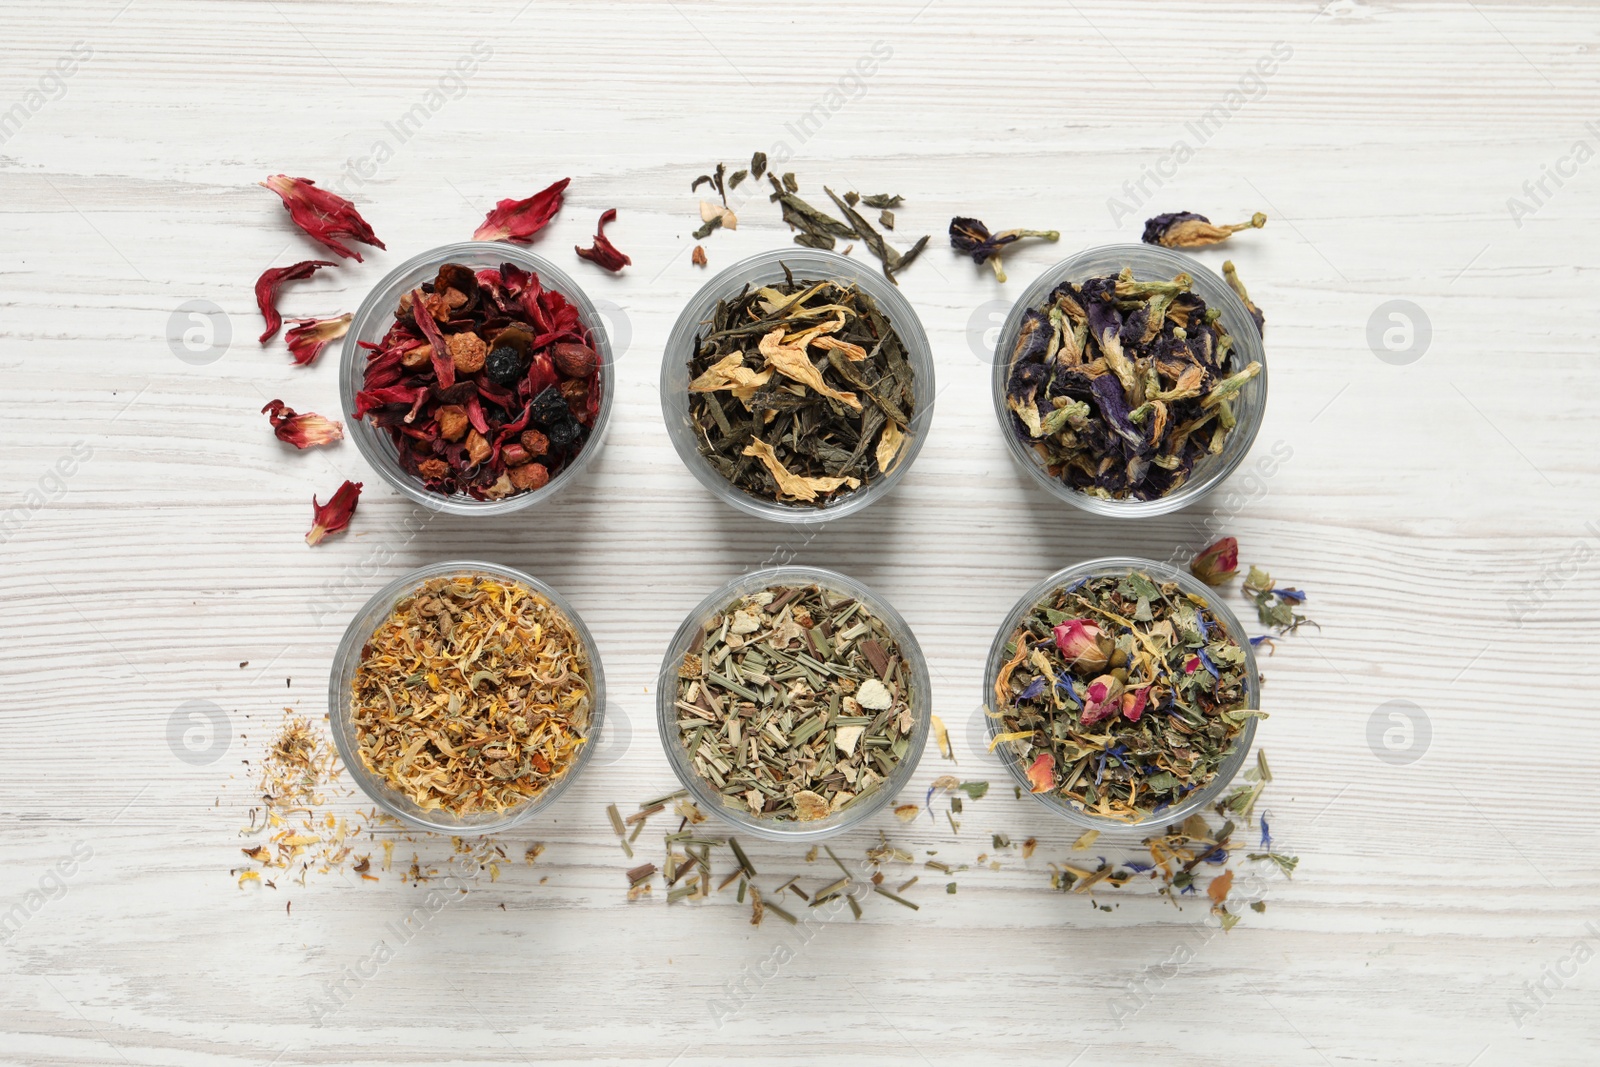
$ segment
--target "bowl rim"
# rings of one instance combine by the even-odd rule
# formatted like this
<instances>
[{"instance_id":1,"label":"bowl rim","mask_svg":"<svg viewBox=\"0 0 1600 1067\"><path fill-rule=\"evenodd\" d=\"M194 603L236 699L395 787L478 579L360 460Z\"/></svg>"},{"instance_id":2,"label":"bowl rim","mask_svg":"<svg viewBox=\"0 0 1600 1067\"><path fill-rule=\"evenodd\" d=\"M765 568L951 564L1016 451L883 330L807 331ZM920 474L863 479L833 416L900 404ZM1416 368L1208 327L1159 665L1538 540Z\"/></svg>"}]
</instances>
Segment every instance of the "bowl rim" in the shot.
<instances>
[{"instance_id":1,"label":"bowl rim","mask_svg":"<svg viewBox=\"0 0 1600 1067\"><path fill-rule=\"evenodd\" d=\"M577 778L591 758L604 726L605 680L599 651L591 633L571 604L548 584L516 568L476 559L443 560L410 570L382 586L355 612L338 644L329 676L328 703L329 729L348 776L368 799L386 814L414 828L458 836L478 836L502 832L521 825L552 805ZM432 578L474 574L488 575L527 586L564 614L584 647L590 663L591 707L585 741L566 771L543 791L497 820L478 823L434 821L405 810L388 795L391 787L370 773L346 733L349 716L349 692L343 678L348 667L353 672L374 625L369 621L387 614L398 600Z\"/></svg>"},{"instance_id":2,"label":"bowl rim","mask_svg":"<svg viewBox=\"0 0 1600 1067\"><path fill-rule=\"evenodd\" d=\"M843 518L857 513L889 493L909 472L928 435L938 392L932 347L918 312L900 288L863 263L832 251L795 246L788 249L770 249L747 256L713 275L689 297L670 330L664 347L659 386L662 415L675 451L688 471L716 497L742 513L773 522L799 524ZM686 353L697 337L704 318L719 300L738 290L759 273L780 264L791 265L794 274L852 282L872 297L902 339L913 374L913 389L918 405L908 424L905 451L889 473L824 507L801 506L758 497L733 486L705 460L683 420L688 410L687 398L679 399L671 378L679 363L688 366Z\"/></svg>"},{"instance_id":3,"label":"bowl rim","mask_svg":"<svg viewBox=\"0 0 1600 1067\"><path fill-rule=\"evenodd\" d=\"M553 262L523 247L501 241L464 241L438 246L414 255L389 271L369 290L353 316L341 348L339 375L341 409L359 453L383 480L413 502L434 511L455 515L491 516L509 514L549 500L577 480L597 456L608 428L616 387L615 356L604 320L582 286ZM381 326L373 340L384 335L393 317L398 294L392 292L403 277L419 269L472 259L492 260L494 265L509 261L538 275L542 287L557 291L578 310L580 321L589 331L596 354L602 400L585 447L542 488L496 500L478 501L463 493L445 498L397 468L393 446L384 432L353 415L367 356L359 345L374 322Z\"/></svg>"},{"instance_id":4,"label":"bowl rim","mask_svg":"<svg viewBox=\"0 0 1600 1067\"><path fill-rule=\"evenodd\" d=\"M724 582L689 610L667 644L657 681L656 722L661 743L674 774L699 808L731 826L765 840L795 842L829 839L856 827L888 807L914 776L932 729L933 708L930 673L920 645L909 625L887 600L863 582L834 570L810 566L786 565L749 571ZM897 639L911 690L910 707L916 720L907 750L890 775L875 790L825 818L807 822L760 819L723 804L721 794L694 770L676 730L677 669L687 645L709 615L719 613L735 600L756 590L779 584L817 584L859 599L887 624Z\"/></svg>"},{"instance_id":5,"label":"bowl rim","mask_svg":"<svg viewBox=\"0 0 1600 1067\"><path fill-rule=\"evenodd\" d=\"M1261 682L1256 658L1243 624L1212 588L1173 565L1131 556L1106 556L1063 567L1031 586L1013 605L995 632L985 664L982 705L985 712L986 732L991 741L999 732L998 719L987 714L994 711L994 684L1004 657L1005 646L1021 618L1049 593L1078 579L1139 569L1153 578L1175 581L1185 593L1202 598L1229 635L1236 640L1245 654L1246 700L1260 706ZM1214 777L1187 799L1141 821L1129 822L1087 812L1071 802L1053 800L1053 794L1033 793L1020 759L1009 758L1010 742L997 745L993 751L1022 792L1062 818L1078 826L1107 832L1132 833L1182 822L1189 815L1216 801L1243 768L1253 744L1259 717L1252 717L1241 727L1233 745Z\"/></svg>"},{"instance_id":6,"label":"bowl rim","mask_svg":"<svg viewBox=\"0 0 1600 1067\"><path fill-rule=\"evenodd\" d=\"M991 402L1009 454L1049 495L1095 515L1132 519L1167 515L1201 501L1230 477L1248 456L1263 423L1268 399L1268 364L1262 334L1244 304L1222 276L1193 256L1161 246L1138 243L1121 243L1087 247L1044 270L1014 302L998 333L991 367ZM1038 465L1011 426L1005 388L1010 374L1010 357L1024 314L1040 305L1057 286L1067 281L1080 281L1098 272L1102 259L1120 259L1138 275L1166 273L1168 280L1178 272L1189 273L1208 306L1219 307L1229 333L1237 339L1236 355L1242 366L1253 360L1262 364L1257 378L1244 387L1260 399L1230 433L1222 455L1202 479L1190 479L1173 492L1153 500L1107 499L1089 496L1052 477Z\"/></svg>"}]
</instances>

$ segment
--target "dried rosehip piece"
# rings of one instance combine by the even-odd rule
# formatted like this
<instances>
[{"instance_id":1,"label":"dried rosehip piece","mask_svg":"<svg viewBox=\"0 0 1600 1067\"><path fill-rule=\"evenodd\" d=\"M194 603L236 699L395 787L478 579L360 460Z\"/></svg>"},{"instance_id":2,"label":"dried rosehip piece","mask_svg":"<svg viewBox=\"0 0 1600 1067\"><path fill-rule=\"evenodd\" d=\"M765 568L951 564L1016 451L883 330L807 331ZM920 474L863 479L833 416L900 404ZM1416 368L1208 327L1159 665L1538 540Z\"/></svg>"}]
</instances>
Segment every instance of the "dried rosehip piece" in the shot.
<instances>
[{"instance_id":1,"label":"dried rosehip piece","mask_svg":"<svg viewBox=\"0 0 1600 1067\"><path fill-rule=\"evenodd\" d=\"M561 293L545 288L537 276L511 263L475 272L456 262L441 265L435 278L402 295L388 331L378 343L363 343L368 363L353 414L386 431L395 445L397 463L434 492L493 501L541 489L577 457L593 432L601 401L600 359L576 309Z\"/></svg>"}]
</instances>

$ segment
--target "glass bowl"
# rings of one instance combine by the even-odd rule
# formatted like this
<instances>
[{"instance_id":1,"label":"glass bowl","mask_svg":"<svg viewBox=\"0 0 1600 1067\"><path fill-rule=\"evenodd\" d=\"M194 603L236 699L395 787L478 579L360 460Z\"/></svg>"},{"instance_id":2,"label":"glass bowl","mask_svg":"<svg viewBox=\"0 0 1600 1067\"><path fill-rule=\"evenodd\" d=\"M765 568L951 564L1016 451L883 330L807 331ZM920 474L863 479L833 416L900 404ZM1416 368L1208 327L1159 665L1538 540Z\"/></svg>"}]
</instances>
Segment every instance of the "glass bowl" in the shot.
<instances>
[{"instance_id":1,"label":"glass bowl","mask_svg":"<svg viewBox=\"0 0 1600 1067\"><path fill-rule=\"evenodd\" d=\"M664 355L660 383L663 416L674 447L692 474L714 495L745 514L777 522L800 523L839 518L860 511L890 491L906 475L921 448L930 423L936 392L931 347L918 315L896 285L887 281L874 265L831 252L797 247L752 255L718 273L689 300L672 328ZM752 495L735 487L702 456L690 415L689 366L699 332L720 301L733 298L746 289L785 281L785 265L797 280L825 280L856 285L873 299L903 341L913 374L914 407L901 457L891 470L852 493L834 498L824 505L789 504Z\"/></svg>"},{"instance_id":2,"label":"glass bowl","mask_svg":"<svg viewBox=\"0 0 1600 1067\"><path fill-rule=\"evenodd\" d=\"M1185 571L1136 557L1105 557L1063 568L1033 586L1019 599L997 631L988 656L982 707L993 712L995 681L1008 658L1005 647L1022 619L1038 603L1058 588L1095 577L1126 574L1130 570L1142 571L1158 583L1175 582L1183 592L1202 600L1245 653L1245 706L1259 708L1261 683L1254 652L1241 622L1211 588ZM1025 795L1031 796L1056 814L1077 825L1106 832L1146 831L1181 822L1189 815L1219 801L1247 760L1258 720L1253 716L1242 726L1231 749L1212 780L1183 801L1137 823L1094 814L1055 793L1032 793L1026 773L1026 760L1018 750L1024 742L1001 742L994 751ZM989 738L1003 731L999 719L985 715Z\"/></svg>"},{"instance_id":3,"label":"glass bowl","mask_svg":"<svg viewBox=\"0 0 1600 1067\"><path fill-rule=\"evenodd\" d=\"M657 686L658 730L672 769L699 808L756 837L778 841L811 841L832 837L861 824L892 803L916 771L931 725L931 685L924 657L911 630L894 608L865 585L837 572L812 567L790 566L769 568L745 574L723 585L690 612L672 639L664 658ZM909 678L909 706L915 719L907 751L879 787L860 796L840 810L821 819L804 822L753 817L745 807L726 804L720 792L696 771L678 731L676 709L678 669L685 655L698 649L706 624L739 598L775 585L816 585L860 601L887 626L897 645Z\"/></svg>"},{"instance_id":4,"label":"glass bowl","mask_svg":"<svg viewBox=\"0 0 1600 1067\"><path fill-rule=\"evenodd\" d=\"M615 387L614 357L603 319L582 289L570 276L540 256L505 242L464 242L437 247L411 258L384 277L361 303L344 338L340 369L340 390L347 431L364 458L387 482L411 500L430 509L456 515L503 515L546 501L576 480L599 453L608 424ZM357 393L362 389L368 354L360 342L378 343L389 329L402 295L435 278L439 267L449 261L475 269L496 268L507 261L536 274L544 288L559 291L577 311L598 358L599 408L589 438L580 452L542 488L494 500L477 500L462 492L447 496L433 491L399 465L396 447L385 430L353 415Z\"/></svg>"},{"instance_id":5,"label":"glass bowl","mask_svg":"<svg viewBox=\"0 0 1600 1067\"><path fill-rule=\"evenodd\" d=\"M998 336L991 379L995 414L1012 457L1051 495L1089 512L1105 516L1131 518L1169 514L1198 501L1222 483L1243 461L1257 436L1264 414L1267 395L1267 364L1261 334L1247 308L1223 278L1192 257L1160 246L1128 243L1089 249L1054 265L1030 285L1012 307ZM1136 279L1169 281L1181 271L1193 278L1193 291L1211 308L1220 309L1222 326L1236 339L1229 365L1239 369L1256 360L1262 371L1244 386L1232 403L1237 422L1219 454L1201 457L1186 481L1174 491L1155 500L1108 499L1086 495L1049 474L1041 457L1019 437L1005 399L1011 359L1025 312L1043 305L1058 285L1119 272L1130 267Z\"/></svg>"},{"instance_id":6,"label":"glass bowl","mask_svg":"<svg viewBox=\"0 0 1600 1067\"><path fill-rule=\"evenodd\" d=\"M482 561L459 560L436 563L410 572L389 583L373 595L350 622L335 654L329 685L329 721L336 748L351 778L382 811L414 827L454 835L479 835L504 831L523 823L555 802L577 777L590 758L603 726L605 687L603 671L594 639L570 604L549 586L518 570ZM360 755L357 734L349 713L351 690L366 642L398 603L429 579L477 575L518 583L541 595L566 617L586 652L592 701L585 742L566 771L539 794L506 811L457 816L440 810L426 811L388 784L382 776L369 770Z\"/></svg>"}]
</instances>

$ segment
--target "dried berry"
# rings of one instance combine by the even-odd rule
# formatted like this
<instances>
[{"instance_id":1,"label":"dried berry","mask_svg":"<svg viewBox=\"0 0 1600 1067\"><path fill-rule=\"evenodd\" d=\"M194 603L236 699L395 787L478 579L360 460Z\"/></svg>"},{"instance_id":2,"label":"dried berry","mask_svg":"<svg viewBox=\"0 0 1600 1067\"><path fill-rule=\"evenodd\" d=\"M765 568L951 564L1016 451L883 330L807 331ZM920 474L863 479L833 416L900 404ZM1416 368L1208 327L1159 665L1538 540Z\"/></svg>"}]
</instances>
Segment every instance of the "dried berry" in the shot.
<instances>
[{"instance_id":1,"label":"dried berry","mask_svg":"<svg viewBox=\"0 0 1600 1067\"><path fill-rule=\"evenodd\" d=\"M597 361L597 356L594 350L587 345L573 344L557 344L552 346L551 352L555 365L561 374L576 378L585 378L594 371Z\"/></svg>"},{"instance_id":2,"label":"dried berry","mask_svg":"<svg viewBox=\"0 0 1600 1067\"><path fill-rule=\"evenodd\" d=\"M557 386L550 386L533 399L531 406L531 421L550 431L554 424L570 420L571 413L566 400Z\"/></svg>"},{"instance_id":3,"label":"dried berry","mask_svg":"<svg viewBox=\"0 0 1600 1067\"><path fill-rule=\"evenodd\" d=\"M485 364L485 371L490 380L496 384L508 387L514 387L527 371L527 363L520 351L513 346L501 345L490 351Z\"/></svg>"},{"instance_id":4,"label":"dried berry","mask_svg":"<svg viewBox=\"0 0 1600 1067\"><path fill-rule=\"evenodd\" d=\"M558 451L566 451L576 443L582 434L582 428L569 414L566 419L552 423L547 428L551 448Z\"/></svg>"},{"instance_id":5,"label":"dried berry","mask_svg":"<svg viewBox=\"0 0 1600 1067\"><path fill-rule=\"evenodd\" d=\"M508 474L512 485L519 490L536 490L544 487L550 480L549 470L542 464L538 463L530 463L510 468Z\"/></svg>"},{"instance_id":6,"label":"dried berry","mask_svg":"<svg viewBox=\"0 0 1600 1067\"><path fill-rule=\"evenodd\" d=\"M520 435L520 443L530 457L537 458L546 454L549 449L549 440L545 434L537 430L527 430Z\"/></svg>"}]
</instances>

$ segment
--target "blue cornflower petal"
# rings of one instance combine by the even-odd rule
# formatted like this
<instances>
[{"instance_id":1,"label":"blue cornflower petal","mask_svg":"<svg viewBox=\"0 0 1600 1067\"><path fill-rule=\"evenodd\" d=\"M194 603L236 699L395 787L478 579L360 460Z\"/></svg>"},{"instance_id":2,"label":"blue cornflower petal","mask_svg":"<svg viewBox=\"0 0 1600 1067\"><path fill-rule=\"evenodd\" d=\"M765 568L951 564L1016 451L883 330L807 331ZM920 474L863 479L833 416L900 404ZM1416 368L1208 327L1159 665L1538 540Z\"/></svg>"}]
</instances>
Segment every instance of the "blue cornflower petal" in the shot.
<instances>
[{"instance_id":1,"label":"blue cornflower petal","mask_svg":"<svg viewBox=\"0 0 1600 1067\"><path fill-rule=\"evenodd\" d=\"M1136 873L1146 873L1153 869L1153 865L1149 864L1132 861L1128 861L1123 864L1126 868Z\"/></svg>"},{"instance_id":2,"label":"blue cornflower petal","mask_svg":"<svg viewBox=\"0 0 1600 1067\"><path fill-rule=\"evenodd\" d=\"M1292 588L1276 589L1270 591L1282 600L1292 603L1303 603L1306 599L1306 593Z\"/></svg>"},{"instance_id":3,"label":"blue cornflower petal","mask_svg":"<svg viewBox=\"0 0 1600 1067\"><path fill-rule=\"evenodd\" d=\"M1265 635L1249 638L1249 643L1254 647L1258 647L1263 643L1272 641L1271 635Z\"/></svg>"},{"instance_id":4,"label":"blue cornflower petal","mask_svg":"<svg viewBox=\"0 0 1600 1067\"><path fill-rule=\"evenodd\" d=\"M1264 810L1260 818L1261 824L1261 829L1260 846L1263 851L1271 851L1272 845L1272 839L1268 822L1267 814Z\"/></svg>"},{"instance_id":5,"label":"blue cornflower petal","mask_svg":"<svg viewBox=\"0 0 1600 1067\"><path fill-rule=\"evenodd\" d=\"M1029 700L1036 699L1044 693L1046 686L1046 680L1042 677L1036 679L1027 686L1018 697L1019 700Z\"/></svg>"},{"instance_id":6,"label":"blue cornflower petal","mask_svg":"<svg viewBox=\"0 0 1600 1067\"><path fill-rule=\"evenodd\" d=\"M1066 677L1062 677L1057 679L1057 689L1065 693L1072 702L1081 710L1083 707L1083 702L1077 695L1074 688Z\"/></svg>"},{"instance_id":7,"label":"blue cornflower petal","mask_svg":"<svg viewBox=\"0 0 1600 1067\"><path fill-rule=\"evenodd\" d=\"M1197 654L1203 666L1216 678L1220 680L1220 673L1218 669L1206 652L1204 648L1197 650Z\"/></svg>"}]
</instances>

